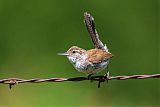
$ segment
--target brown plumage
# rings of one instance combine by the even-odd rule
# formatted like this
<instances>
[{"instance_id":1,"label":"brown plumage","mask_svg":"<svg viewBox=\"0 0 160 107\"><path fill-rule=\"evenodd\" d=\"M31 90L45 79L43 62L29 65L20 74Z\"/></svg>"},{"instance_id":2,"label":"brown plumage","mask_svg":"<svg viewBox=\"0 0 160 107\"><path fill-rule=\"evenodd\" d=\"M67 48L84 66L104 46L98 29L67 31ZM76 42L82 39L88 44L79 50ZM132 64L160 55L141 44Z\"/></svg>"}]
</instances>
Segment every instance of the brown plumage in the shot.
<instances>
[{"instance_id":1,"label":"brown plumage","mask_svg":"<svg viewBox=\"0 0 160 107\"><path fill-rule=\"evenodd\" d=\"M96 49L91 49L86 51L86 50L76 46L72 46L67 52L67 53L72 54L78 53L82 55L83 54L87 55L87 60L92 63L98 63L105 60L110 58L113 57L113 54L109 52L107 52L103 50L95 48Z\"/></svg>"},{"instance_id":2,"label":"brown plumage","mask_svg":"<svg viewBox=\"0 0 160 107\"><path fill-rule=\"evenodd\" d=\"M109 52L104 51L100 49L93 49L86 51L86 52L88 56L88 61L92 63L98 63L102 61L110 58L114 56Z\"/></svg>"}]
</instances>

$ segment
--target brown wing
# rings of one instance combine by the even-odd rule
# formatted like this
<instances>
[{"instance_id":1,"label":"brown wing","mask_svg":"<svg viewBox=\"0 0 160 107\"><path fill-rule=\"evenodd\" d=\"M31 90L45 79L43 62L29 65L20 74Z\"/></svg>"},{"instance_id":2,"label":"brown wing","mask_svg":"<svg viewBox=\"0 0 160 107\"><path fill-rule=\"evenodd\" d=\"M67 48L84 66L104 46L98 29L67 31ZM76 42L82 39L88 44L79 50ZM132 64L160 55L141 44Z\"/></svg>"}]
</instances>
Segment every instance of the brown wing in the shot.
<instances>
[{"instance_id":1,"label":"brown wing","mask_svg":"<svg viewBox=\"0 0 160 107\"><path fill-rule=\"evenodd\" d=\"M104 51L100 49L92 49L87 51L88 56L88 60L92 63L98 63L102 61L110 58L114 56L109 52Z\"/></svg>"}]
</instances>

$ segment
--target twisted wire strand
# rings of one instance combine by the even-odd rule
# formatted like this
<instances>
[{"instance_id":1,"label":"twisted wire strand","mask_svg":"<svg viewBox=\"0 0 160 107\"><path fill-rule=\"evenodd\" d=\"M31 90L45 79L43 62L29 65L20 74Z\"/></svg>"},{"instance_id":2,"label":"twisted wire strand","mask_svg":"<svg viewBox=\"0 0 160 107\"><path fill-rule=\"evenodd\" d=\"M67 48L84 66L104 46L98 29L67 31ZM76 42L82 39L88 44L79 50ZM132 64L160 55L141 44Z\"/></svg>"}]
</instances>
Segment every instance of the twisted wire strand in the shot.
<instances>
[{"instance_id":1,"label":"twisted wire strand","mask_svg":"<svg viewBox=\"0 0 160 107\"><path fill-rule=\"evenodd\" d=\"M106 75L104 76L93 76L90 78L85 77L81 77L65 78L52 78L44 79L40 78L28 79L12 78L2 79L0 79L0 84L9 84L9 86L11 89L13 84L14 85L18 83L34 83L49 82L58 82L73 81L81 81L88 80L95 81L99 81L98 86L99 89L100 87L100 83L105 81L108 80L106 81L111 80L120 80L135 79L139 79L154 78L160 78L160 74L154 74L150 75L138 75L122 76L111 76L107 77Z\"/></svg>"}]
</instances>

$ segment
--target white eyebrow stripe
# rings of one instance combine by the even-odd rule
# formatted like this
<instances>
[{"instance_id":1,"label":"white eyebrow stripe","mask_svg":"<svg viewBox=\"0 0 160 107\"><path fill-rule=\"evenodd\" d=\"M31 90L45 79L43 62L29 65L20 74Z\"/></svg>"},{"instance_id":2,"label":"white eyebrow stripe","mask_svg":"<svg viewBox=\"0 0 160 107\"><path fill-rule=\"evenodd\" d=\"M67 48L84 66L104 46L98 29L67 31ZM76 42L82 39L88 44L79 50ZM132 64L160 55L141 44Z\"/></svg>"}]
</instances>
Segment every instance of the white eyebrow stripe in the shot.
<instances>
[{"instance_id":1,"label":"white eyebrow stripe","mask_svg":"<svg viewBox=\"0 0 160 107\"><path fill-rule=\"evenodd\" d=\"M80 50L74 50L72 51L79 52L80 52Z\"/></svg>"}]
</instances>

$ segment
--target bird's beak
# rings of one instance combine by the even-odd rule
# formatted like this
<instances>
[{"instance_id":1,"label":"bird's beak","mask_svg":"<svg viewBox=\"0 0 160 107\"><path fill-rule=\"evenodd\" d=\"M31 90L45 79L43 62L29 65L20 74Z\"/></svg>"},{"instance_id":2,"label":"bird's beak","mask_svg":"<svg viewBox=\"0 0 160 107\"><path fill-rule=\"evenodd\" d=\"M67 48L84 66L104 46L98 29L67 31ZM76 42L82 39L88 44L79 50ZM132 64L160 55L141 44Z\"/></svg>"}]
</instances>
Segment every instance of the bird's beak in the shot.
<instances>
[{"instance_id":1,"label":"bird's beak","mask_svg":"<svg viewBox=\"0 0 160 107\"><path fill-rule=\"evenodd\" d=\"M58 55L68 56L69 55L66 51L65 53L58 53Z\"/></svg>"}]
</instances>

